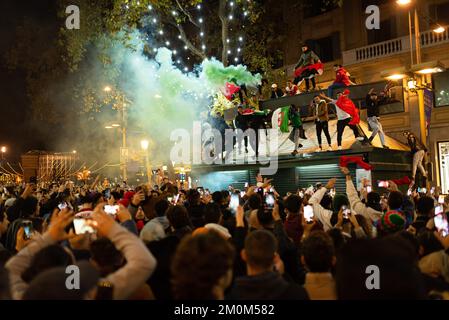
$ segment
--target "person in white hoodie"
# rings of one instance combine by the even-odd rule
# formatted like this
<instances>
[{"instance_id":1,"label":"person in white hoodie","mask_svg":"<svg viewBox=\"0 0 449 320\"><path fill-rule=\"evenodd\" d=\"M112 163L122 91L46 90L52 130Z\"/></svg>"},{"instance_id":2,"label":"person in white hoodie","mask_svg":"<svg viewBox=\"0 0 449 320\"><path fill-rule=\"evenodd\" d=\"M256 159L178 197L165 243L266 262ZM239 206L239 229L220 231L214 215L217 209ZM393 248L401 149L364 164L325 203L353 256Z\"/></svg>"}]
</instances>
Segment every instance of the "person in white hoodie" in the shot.
<instances>
[{"instance_id":1,"label":"person in white hoodie","mask_svg":"<svg viewBox=\"0 0 449 320\"><path fill-rule=\"evenodd\" d=\"M91 226L97 230L98 236L109 238L118 250L121 251L127 262L124 266L115 272L110 274L100 281L109 283L113 289L113 299L119 300L126 299L142 285L154 271L156 266L156 260L139 238L114 221L114 219L105 213L102 208L104 204L99 204L95 209L92 215L92 222ZM60 242L69 238L66 228L73 220L73 213L65 209L62 212L54 213L48 229L44 234L33 239L31 243L8 261L5 267L9 272L11 294L14 299L18 300L22 299L29 286L22 278L22 273L27 269L36 253L46 247Z\"/></svg>"},{"instance_id":2,"label":"person in white hoodie","mask_svg":"<svg viewBox=\"0 0 449 320\"><path fill-rule=\"evenodd\" d=\"M352 209L359 214L372 221L372 222L376 222L383 215L382 210L380 204L380 197L377 193L373 192L368 193L367 198L367 202L366 204L362 202L354 185L352 179L349 169L345 167L341 167L341 171L346 177L346 192Z\"/></svg>"}]
</instances>

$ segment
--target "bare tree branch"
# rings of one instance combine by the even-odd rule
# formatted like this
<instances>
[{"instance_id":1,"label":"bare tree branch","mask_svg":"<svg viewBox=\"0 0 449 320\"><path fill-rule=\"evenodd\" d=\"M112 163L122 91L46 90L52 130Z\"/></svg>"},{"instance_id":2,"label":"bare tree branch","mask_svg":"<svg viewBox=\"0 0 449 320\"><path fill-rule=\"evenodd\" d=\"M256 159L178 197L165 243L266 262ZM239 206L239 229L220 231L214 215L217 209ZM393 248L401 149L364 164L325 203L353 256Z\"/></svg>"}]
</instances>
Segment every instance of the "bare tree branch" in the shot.
<instances>
[{"instance_id":1,"label":"bare tree branch","mask_svg":"<svg viewBox=\"0 0 449 320\"><path fill-rule=\"evenodd\" d=\"M179 1L180 0L176 0L176 2L179 8L188 18L191 23L197 27L200 28L200 26L194 21L192 17L184 7L183 8Z\"/></svg>"},{"instance_id":2,"label":"bare tree branch","mask_svg":"<svg viewBox=\"0 0 449 320\"><path fill-rule=\"evenodd\" d=\"M222 57L221 59L224 66L228 66L227 60L228 42L227 44L228 32L228 21L226 15L226 1L224 0L220 0L219 3L219 9L218 13L220 21L221 21L222 29L222 42L223 46L222 51Z\"/></svg>"},{"instance_id":3,"label":"bare tree branch","mask_svg":"<svg viewBox=\"0 0 449 320\"><path fill-rule=\"evenodd\" d=\"M167 19L163 19L164 21L173 26L179 31L181 38L181 39L191 52L195 55L203 60L207 58L206 54L199 49L195 47L189 39L188 39L186 34L182 26L174 21Z\"/></svg>"}]
</instances>

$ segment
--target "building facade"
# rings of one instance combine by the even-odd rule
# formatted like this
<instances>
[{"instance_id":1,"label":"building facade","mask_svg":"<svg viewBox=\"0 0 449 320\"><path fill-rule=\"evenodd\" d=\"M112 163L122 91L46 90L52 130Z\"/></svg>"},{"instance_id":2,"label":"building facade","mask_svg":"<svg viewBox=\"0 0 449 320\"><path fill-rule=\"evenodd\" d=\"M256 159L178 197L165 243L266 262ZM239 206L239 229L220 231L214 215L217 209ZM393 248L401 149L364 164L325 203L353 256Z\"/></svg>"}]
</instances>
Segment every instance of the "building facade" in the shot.
<instances>
[{"instance_id":1,"label":"building facade","mask_svg":"<svg viewBox=\"0 0 449 320\"><path fill-rule=\"evenodd\" d=\"M421 56L422 62L439 61L446 67L446 71L424 77L431 91L425 103L430 104L426 117L430 116L430 127L425 141L430 153L428 161L433 185L440 186L444 193L449 193L449 15L449 0L416 1L410 7L401 7L393 0L344 0L341 7L331 6L323 9L321 1L311 1L305 0L296 5L290 1L284 4L284 21L287 26L286 34L289 40L284 47L284 68L287 78L292 78L294 66L299 58L301 50L301 43L307 42L325 63L325 73L317 79L318 86L324 89L333 82L335 76L332 68L333 64L341 64L347 69L358 84L378 83L386 80L381 76L385 71L402 68L411 69L415 46L410 42L409 21L409 9L412 13L415 5L419 16ZM382 116L382 123L386 133L400 141L405 142L402 133L407 130L412 131L419 137L422 124L419 109L419 97L416 91L410 90L407 85L412 74L397 82L402 89L401 107L386 111ZM380 30L368 30L365 23L369 15L365 11L369 5L377 5L380 10ZM433 32L435 21L445 27L444 32L438 33ZM366 111L361 108L362 119L366 119Z\"/></svg>"}]
</instances>

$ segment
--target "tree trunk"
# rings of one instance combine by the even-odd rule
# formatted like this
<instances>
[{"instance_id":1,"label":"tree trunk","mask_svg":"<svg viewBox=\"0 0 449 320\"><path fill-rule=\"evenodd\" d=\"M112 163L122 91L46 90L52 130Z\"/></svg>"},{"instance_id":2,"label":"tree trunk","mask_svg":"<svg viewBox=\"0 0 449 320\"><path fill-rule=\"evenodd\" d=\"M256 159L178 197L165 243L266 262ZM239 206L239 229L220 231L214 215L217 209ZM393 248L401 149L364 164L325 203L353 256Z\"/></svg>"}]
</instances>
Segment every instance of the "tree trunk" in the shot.
<instances>
[{"instance_id":1,"label":"tree trunk","mask_svg":"<svg viewBox=\"0 0 449 320\"><path fill-rule=\"evenodd\" d=\"M224 66L228 66L228 55L227 53L228 49L228 45L227 41L228 37L228 21L226 15L226 0L220 0L219 3L219 13L218 11L219 18L221 22L222 28L222 57L221 59Z\"/></svg>"}]
</instances>

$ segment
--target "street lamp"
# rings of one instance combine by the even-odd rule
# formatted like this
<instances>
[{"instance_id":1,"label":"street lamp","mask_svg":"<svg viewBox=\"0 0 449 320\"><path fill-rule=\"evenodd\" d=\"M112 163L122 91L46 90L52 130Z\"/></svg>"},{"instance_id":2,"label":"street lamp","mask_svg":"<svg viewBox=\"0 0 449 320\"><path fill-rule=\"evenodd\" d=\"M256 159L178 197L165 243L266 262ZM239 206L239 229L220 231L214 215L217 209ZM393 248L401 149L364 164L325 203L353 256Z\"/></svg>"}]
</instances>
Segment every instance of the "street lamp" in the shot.
<instances>
[{"instance_id":1,"label":"street lamp","mask_svg":"<svg viewBox=\"0 0 449 320\"><path fill-rule=\"evenodd\" d=\"M75 154L77 153L77 150L73 150L72 153Z\"/></svg>"},{"instance_id":2,"label":"street lamp","mask_svg":"<svg viewBox=\"0 0 449 320\"><path fill-rule=\"evenodd\" d=\"M140 145L141 143L141 147L144 152L145 156L145 164L147 173L147 177L149 185L150 187L151 185L151 181L152 177L149 160L148 154L149 142L148 140L144 139L145 140L141 140Z\"/></svg>"},{"instance_id":3,"label":"street lamp","mask_svg":"<svg viewBox=\"0 0 449 320\"><path fill-rule=\"evenodd\" d=\"M5 154L7 150L6 146L2 146L0 149L1 153L1 159L3 162L4 158L4 152Z\"/></svg>"},{"instance_id":4,"label":"street lamp","mask_svg":"<svg viewBox=\"0 0 449 320\"><path fill-rule=\"evenodd\" d=\"M112 90L113 89L109 86L105 86L103 90L105 92L111 92Z\"/></svg>"}]
</instances>

